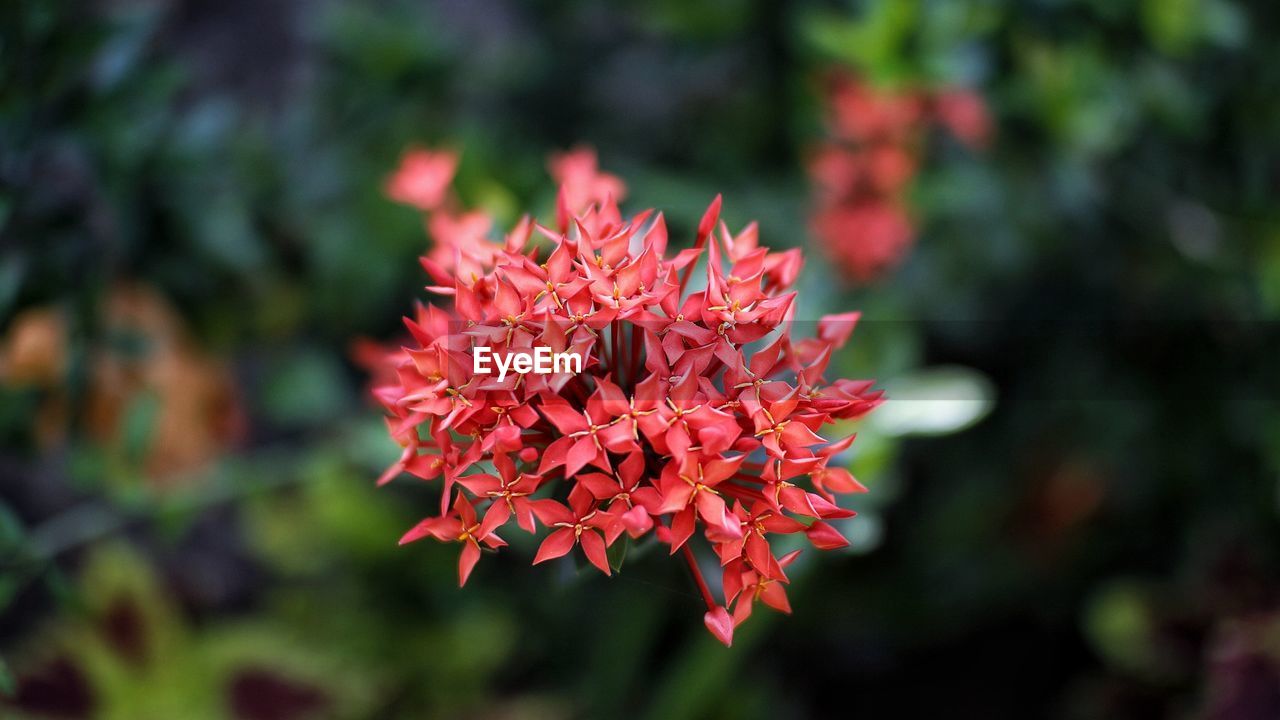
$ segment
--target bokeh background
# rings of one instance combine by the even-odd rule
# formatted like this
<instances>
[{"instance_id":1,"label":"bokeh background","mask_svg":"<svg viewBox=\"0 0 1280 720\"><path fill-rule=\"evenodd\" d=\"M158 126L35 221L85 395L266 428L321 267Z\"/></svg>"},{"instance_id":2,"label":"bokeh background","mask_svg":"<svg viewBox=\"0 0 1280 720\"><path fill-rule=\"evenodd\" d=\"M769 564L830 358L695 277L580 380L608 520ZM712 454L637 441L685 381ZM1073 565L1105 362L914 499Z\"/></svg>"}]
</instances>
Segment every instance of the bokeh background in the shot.
<instances>
[{"instance_id":1,"label":"bokeh background","mask_svg":"<svg viewBox=\"0 0 1280 720\"><path fill-rule=\"evenodd\" d=\"M632 2L193 0L20 0L0 4L0 716L77 718L814 718L819 717L1280 718L1280 5L1262 0L943 0ZM431 492L408 482L376 490L372 481L397 453L369 399L360 348L394 340L424 281L415 258L428 246L419 214L386 199L382 184L408 145L460 150L459 197L511 224L525 210L551 218L554 194L545 159L581 142L598 148L601 165L629 183L628 210L660 206L684 243L709 199L722 192L731 226L758 218L766 245L809 247L801 294L807 314L861 308L865 320L837 365L849 377L878 377L893 399L863 423L850 466L872 492L855 499L849 551L806 555L793 573L791 617L759 613L726 651L702 629L700 604L683 570L653 552L610 579L564 566L528 568L528 552L486 558L465 590L456 589L453 547L394 543L431 506ZM981 98L992 127L984 143L967 143L932 125L912 137L914 172L896 199L912 222L914 242L892 266L865 278L828 259L812 218L822 202L811 159L831 134L827 101L836 75L885 93L962 89Z\"/></svg>"}]
</instances>

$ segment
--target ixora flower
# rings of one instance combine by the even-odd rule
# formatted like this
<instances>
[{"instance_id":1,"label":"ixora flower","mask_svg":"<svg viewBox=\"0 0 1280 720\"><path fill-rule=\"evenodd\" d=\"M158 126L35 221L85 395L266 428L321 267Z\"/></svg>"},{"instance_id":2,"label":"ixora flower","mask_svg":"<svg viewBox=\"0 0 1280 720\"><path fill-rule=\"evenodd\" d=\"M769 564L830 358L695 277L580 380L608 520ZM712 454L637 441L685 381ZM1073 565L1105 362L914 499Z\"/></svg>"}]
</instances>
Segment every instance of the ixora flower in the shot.
<instances>
[{"instance_id":1,"label":"ixora flower","mask_svg":"<svg viewBox=\"0 0 1280 720\"><path fill-rule=\"evenodd\" d=\"M834 421L861 417L882 399L870 382L825 378L827 365L852 332L857 313L827 316L816 323L816 336L793 340L794 284L802 264L798 249L775 253L759 245L754 223L735 235L719 219L720 197L705 211L691 248L670 252L663 215L649 211L624 220L615 202L625 187L613 176L597 177L593 152L553 162L553 172L574 186L561 188L556 228L525 218L499 243L474 232L439 232L436 247L420 260L441 302L422 305L405 322L413 343L382 356L374 394L388 412L388 429L404 451L378 483L406 474L441 485L438 511L404 534L401 544L427 537L460 545L459 584L464 584L484 551L502 548L511 529L544 534L533 564L579 552L606 576L612 574L609 546L652 536L683 557L706 603L705 625L725 645L758 602L788 613L786 568L796 553L776 557L770 541L780 534L803 534L819 550L848 544L828 521L854 515L836 503L836 494L865 491L847 470L832 461L853 439L828 440L818 433ZM583 357L580 372L477 374L475 358L527 353L540 347ZM715 596L694 553L709 552L722 570Z\"/></svg>"},{"instance_id":2,"label":"ixora flower","mask_svg":"<svg viewBox=\"0 0 1280 720\"><path fill-rule=\"evenodd\" d=\"M971 91L954 89L938 91L876 88L844 74L833 75L826 100L830 135L812 154L807 167L816 191L816 204L810 221L811 231L824 251L844 273L862 284L876 280L900 263L912 246L916 230L907 209L908 190L919 166L927 130L933 124L940 125L968 147L980 149L988 144L993 128L983 99Z\"/></svg>"},{"instance_id":3,"label":"ixora flower","mask_svg":"<svg viewBox=\"0 0 1280 720\"><path fill-rule=\"evenodd\" d=\"M412 205L424 211L434 210L443 203L457 166L458 158L454 152L413 149L405 153L398 170L386 183L386 193L395 201Z\"/></svg>"}]
</instances>

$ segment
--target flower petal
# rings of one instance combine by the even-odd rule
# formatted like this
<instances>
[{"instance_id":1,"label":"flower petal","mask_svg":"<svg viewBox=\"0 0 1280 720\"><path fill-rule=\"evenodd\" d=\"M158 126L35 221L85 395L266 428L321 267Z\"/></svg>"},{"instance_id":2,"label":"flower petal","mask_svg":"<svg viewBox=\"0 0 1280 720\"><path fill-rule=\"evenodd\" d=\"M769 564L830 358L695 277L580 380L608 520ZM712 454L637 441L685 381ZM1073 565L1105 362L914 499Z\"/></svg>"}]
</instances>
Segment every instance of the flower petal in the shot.
<instances>
[{"instance_id":1,"label":"flower petal","mask_svg":"<svg viewBox=\"0 0 1280 720\"><path fill-rule=\"evenodd\" d=\"M575 544L576 540L573 530L566 528L560 528L548 535L539 548L532 564L536 565L545 561L561 557L567 554Z\"/></svg>"},{"instance_id":2,"label":"flower petal","mask_svg":"<svg viewBox=\"0 0 1280 720\"><path fill-rule=\"evenodd\" d=\"M704 623L713 636L727 647L731 647L733 635L734 621L724 607L717 606L704 615Z\"/></svg>"},{"instance_id":3,"label":"flower petal","mask_svg":"<svg viewBox=\"0 0 1280 720\"><path fill-rule=\"evenodd\" d=\"M459 587L464 586L476 564L480 558L481 552L477 544L472 541L465 541L459 559Z\"/></svg>"},{"instance_id":4,"label":"flower petal","mask_svg":"<svg viewBox=\"0 0 1280 720\"><path fill-rule=\"evenodd\" d=\"M608 576L611 572L607 557L605 542L598 532L588 530L583 532L579 539L584 553L590 562Z\"/></svg>"},{"instance_id":5,"label":"flower petal","mask_svg":"<svg viewBox=\"0 0 1280 720\"><path fill-rule=\"evenodd\" d=\"M674 516L671 523L671 554L675 553L693 534L695 527L695 509L691 506L681 511Z\"/></svg>"},{"instance_id":6,"label":"flower petal","mask_svg":"<svg viewBox=\"0 0 1280 720\"><path fill-rule=\"evenodd\" d=\"M832 526L818 519L806 531L807 537L816 548L823 550L830 550L843 548L849 545L848 540Z\"/></svg>"},{"instance_id":7,"label":"flower petal","mask_svg":"<svg viewBox=\"0 0 1280 720\"><path fill-rule=\"evenodd\" d=\"M572 478L586 465L596 459L600 451L589 437L584 436L577 440L567 453L565 467L565 474L566 478Z\"/></svg>"}]
</instances>

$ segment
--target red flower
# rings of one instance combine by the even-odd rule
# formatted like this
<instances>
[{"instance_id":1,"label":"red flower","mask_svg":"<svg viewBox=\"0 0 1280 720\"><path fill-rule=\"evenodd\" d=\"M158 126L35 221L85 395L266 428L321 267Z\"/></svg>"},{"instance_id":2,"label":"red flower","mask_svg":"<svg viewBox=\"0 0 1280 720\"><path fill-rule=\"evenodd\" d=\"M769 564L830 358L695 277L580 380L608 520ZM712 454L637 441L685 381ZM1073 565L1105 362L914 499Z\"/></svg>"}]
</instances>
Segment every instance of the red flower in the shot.
<instances>
[{"instance_id":1,"label":"red flower","mask_svg":"<svg viewBox=\"0 0 1280 720\"><path fill-rule=\"evenodd\" d=\"M756 598L786 611L785 596L771 584L787 580L768 540L772 534L803 534L819 549L845 542L827 521L853 515L834 503L837 494L864 490L835 460L852 438L832 442L819 433L835 420L861 417L881 400L869 381L827 380L823 375L833 352L847 341L857 315L830 316L818 323L817 336L793 342L791 335L799 252L774 253L759 245L754 224L734 236L719 219L719 197L706 211L692 248L670 255L662 214L623 218L614 201L625 191L619 180L596 171L593 152L581 150L552 162L562 181L560 230L526 220L499 243L487 238L488 223L438 213L429 219L437 245L422 262L443 301L405 319L412 342L384 355L374 395L389 413L388 430L404 451L383 479L405 473L443 485L439 514L426 519L405 536L404 543L425 536L463 544L459 578L463 583L483 550L505 545L495 532L512 520L524 531L548 530L533 561L538 564L570 553L576 545L601 572L612 574L606 549L614 543L655 538L684 556L707 606L705 625L726 644ZM472 364L478 348L505 360L544 347L581 354L582 373L475 375ZM708 548L722 561L724 594L717 600L694 554ZM686 291L702 254L707 255L702 290Z\"/></svg>"},{"instance_id":2,"label":"red flower","mask_svg":"<svg viewBox=\"0 0 1280 720\"><path fill-rule=\"evenodd\" d=\"M514 514L520 528L532 534L536 530L534 521L535 513L533 502L530 497L538 488L542 480L540 476L520 472L506 453L498 452L493 455L493 462L499 473L498 477L483 473L466 476L458 479L459 484L476 497L490 499L491 503L485 517L485 525L496 527L503 525Z\"/></svg>"},{"instance_id":3,"label":"red flower","mask_svg":"<svg viewBox=\"0 0 1280 720\"><path fill-rule=\"evenodd\" d=\"M910 248L915 231L911 219L898 204L877 200L864 202L839 204L818 211L811 220L814 235L821 240L828 255L858 282L869 282L878 278L897 265Z\"/></svg>"},{"instance_id":4,"label":"red flower","mask_svg":"<svg viewBox=\"0 0 1280 720\"><path fill-rule=\"evenodd\" d=\"M925 105L923 97L911 91L899 92L887 91L859 82L852 77L841 75L832 79L828 101L833 132L842 139L856 143L890 142L899 143L910 140L924 116Z\"/></svg>"},{"instance_id":5,"label":"red flower","mask_svg":"<svg viewBox=\"0 0 1280 720\"><path fill-rule=\"evenodd\" d=\"M978 94L968 90L951 90L939 94L935 99L934 109L938 119L956 138L973 147L985 147L990 140L993 130L992 121L984 101Z\"/></svg>"},{"instance_id":6,"label":"red flower","mask_svg":"<svg viewBox=\"0 0 1280 720\"><path fill-rule=\"evenodd\" d=\"M788 582L785 575L776 576L768 576L754 569L747 563L735 561L726 568L725 595L736 601L732 620L735 627L747 619L751 614L754 602L758 600L772 608L786 614L791 614L791 607L783 586ZM800 551L793 551L775 562L779 573L794 561Z\"/></svg>"},{"instance_id":7,"label":"red flower","mask_svg":"<svg viewBox=\"0 0 1280 720\"><path fill-rule=\"evenodd\" d=\"M577 147L570 151L553 155L548 164L551 176L560 185L560 203L569 215L581 214L591 205L603 205L610 202L620 203L626 198L626 186L617 176L599 171L596 151L588 147Z\"/></svg>"},{"instance_id":8,"label":"red flower","mask_svg":"<svg viewBox=\"0 0 1280 720\"><path fill-rule=\"evenodd\" d=\"M458 157L454 152L446 151L418 150L407 151L402 157L400 166L386 182L386 193L393 200L416 207L424 211L434 210L443 203L457 167Z\"/></svg>"},{"instance_id":9,"label":"red flower","mask_svg":"<svg viewBox=\"0 0 1280 720\"><path fill-rule=\"evenodd\" d=\"M484 267L491 265L495 261L497 249L486 239L493 225L492 218L482 212L473 212L454 215L443 212L436 212L427 220L427 231L436 244L427 256L446 271L451 271L462 277L469 278L482 272Z\"/></svg>"},{"instance_id":10,"label":"red flower","mask_svg":"<svg viewBox=\"0 0 1280 720\"><path fill-rule=\"evenodd\" d=\"M536 501L534 511L540 521L552 530L540 546L532 563L536 564L566 555L575 545L580 544L589 561L607 575L611 574L606 554L606 542L601 532L614 524L617 518L608 511L599 509L595 500L584 486L576 485L569 495L569 508L551 499Z\"/></svg>"},{"instance_id":11,"label":"red flower","mask_svg":"<svg viewBox=\"0 0 1280 720\"><path fill-rule=\"evenodd\" d=\"M827 254L848 275L860 283L874 281L899 264L911 246L916 231L903 205L917 169L930 121L942 125L963 142L973 147L984 147L992 134L991 122L981 97L968 90L950 90L934 93L911 89L893 90L873 87L839 74L830 81L827 101L831 138L819 146L809 159L808 170L815 187L816 205L811 220L811 231Z\"/></svg>"},{"instance_id":12,"label":"red flower","mask_svg":"<svg viewBox=\"0 0 1280 720\"><path fill-rule=\"evenodd\" d=\"M463 544L459 562L459 586L464 585L480 557L480 542L493 549L507 545L493 531L500 522L490 522L486 516L486 523L478 523L474 507L466 497L459 494L454 503L453 512L439 517L428 517L402 536L399 543L403 545L428 536L447 542L456 541Z\"/></svg>"}]
</instances>

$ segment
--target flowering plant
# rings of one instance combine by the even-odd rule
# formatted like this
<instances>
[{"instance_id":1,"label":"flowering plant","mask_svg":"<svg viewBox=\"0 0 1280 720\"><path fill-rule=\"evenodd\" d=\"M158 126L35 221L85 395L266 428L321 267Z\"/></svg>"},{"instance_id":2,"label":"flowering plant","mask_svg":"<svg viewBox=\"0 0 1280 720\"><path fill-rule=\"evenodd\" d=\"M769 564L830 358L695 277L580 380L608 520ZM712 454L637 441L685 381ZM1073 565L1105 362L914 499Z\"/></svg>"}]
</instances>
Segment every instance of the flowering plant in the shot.
<instances>
[{"instance_id":1,"label":"flowering plant","mask_svg":"<svg viewBox=\"0 0 1280 720\"><path fill-rule=\"evenodd\" d=\"M984 148L993 131L983 98L971 91L962 89L936 91L876 88L845 74L833 75L826 100L830 136L816 148L809 162L809 173L817 193L810 228L825 252L845 273L860 282L871 282L899 263L910 248L916 231L907 209L907 192L920 164L924 135L932 123L940 124L967 147Z\"/></svg>"},{"instance_id":2,"label":"flowering plant","mask_svg":"<svg viewBox=\"0 0 1280 720\"><path fill-rule=\"evenodd\" d=\"M817 337L792 340L800 251L773 252L759 245L754 223L734 235L719 220L721 198L714 199L698 226L693 248L670 252L663 214L648 211L624 220L616 204L623 183L597 170L593 152L580 150L555 159L551 169L561 183L555 228L525 218L499 243L487 239L488 216L457 211L437 191L441 162L404 165L389 187L431 187L429 228L437 244L420 262L433 281L428 289L452 302L423 305L405 322L414 344L385 355L375 393L387 411L389 431L404 451L378 482L383 484L404 473L443 485L438 511L404 534L401 544L427 537L460 544L459 583L464 584L485 549L500 549L509 523L531 533L546 528L534 565L578 550L606 576L613 572L606 550L625 535L636 540L651 533L686 560L707 606L705 625L726 646L757 600L788 613L786 568L797 552L775 557L769 536L803 532L815 547L828 550L848 543L828 521L854 515L834 502L837 494L865 491L848 470L831 462L854 438L829 441L817 433L832 421L861 417L881 400L870 381L826 380L827 363L852 332L858 314L829 315L817 323ZM582 372L498 377L472 374L472 353L483 345L496 354L540 347L575 351L585 359ZM694 554L694 535L701 535L720 561L720 598L713 593ZM689 290L702 257L701 288ZM437 173L420 181L402 174Z\"/></svg>"}]
</instances>

